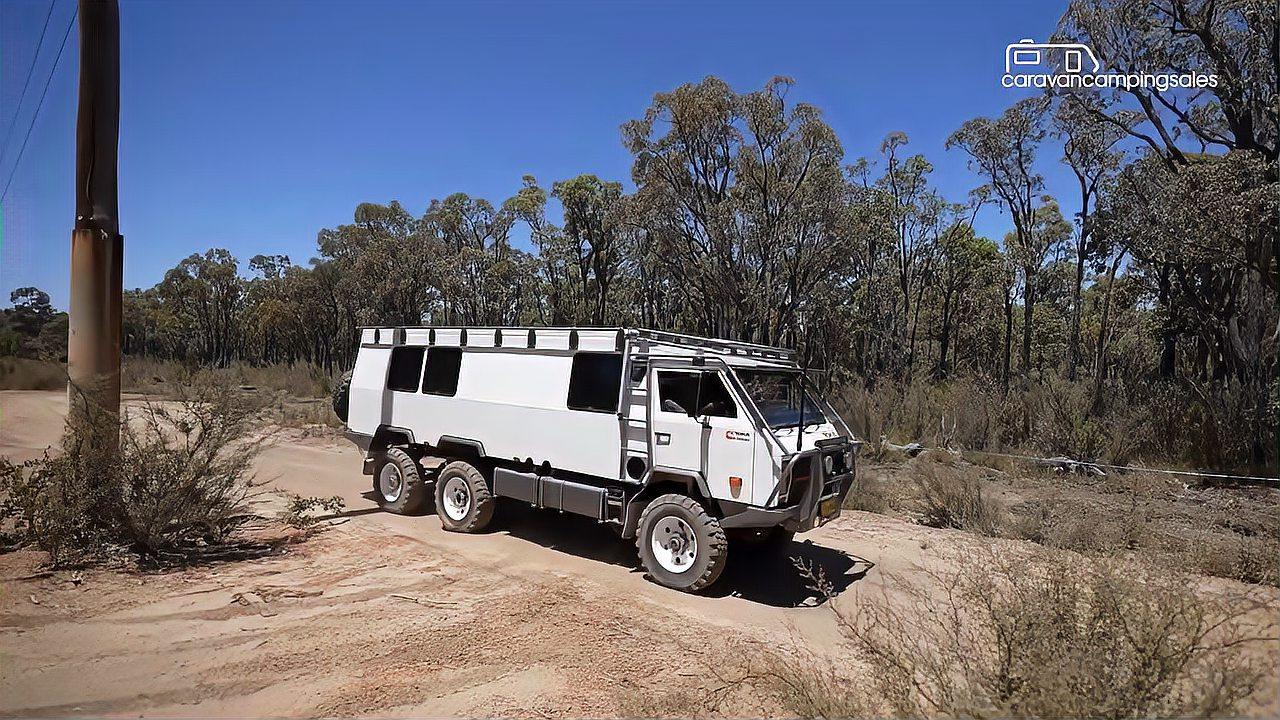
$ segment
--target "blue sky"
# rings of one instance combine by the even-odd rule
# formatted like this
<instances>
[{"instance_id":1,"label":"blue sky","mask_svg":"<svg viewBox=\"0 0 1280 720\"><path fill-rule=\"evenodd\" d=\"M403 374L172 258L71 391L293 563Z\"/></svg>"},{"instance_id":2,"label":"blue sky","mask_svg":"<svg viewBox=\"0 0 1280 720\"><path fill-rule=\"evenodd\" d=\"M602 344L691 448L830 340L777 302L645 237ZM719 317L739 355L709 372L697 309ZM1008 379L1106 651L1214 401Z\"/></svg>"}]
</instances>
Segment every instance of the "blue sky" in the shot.
<instances>
[{"instance_id":1,"label":"blue sky","mask_svg":"<svg viewBox=\"0 0 1280 720\"><path fill-rule=\"evenodd\" d=\"M466 3L287 1L204 3L122 0L120 208L125 244L125 287L148 287L184 256L216 246L230 249L243 263L257 253L284 253L303 263L314 254L317 230L350 221L356 203L398 200L419 215L431 200L460 190L498 203L518 190L522 174L533 174L545 185L586 171L629 184L631 158L620 142L619 125L642 115L654 94L714 73L741 90L756 89L775 74L794 77L793 98L816 104L840 137L848 160L874 154L886 133L901 129L934 164L937 186L958 202L978 183L959 151L944 151L945 138L967 118L998 113L1022 94L999 86L1005 44L1027 37L1047 39L1062 11L1062 3L1039 1L831 3L470 2ZM2 210L0 305L14 286L39 285L63 308L67 302L69 237L73 217L74 137L78 47L74 28ZM0 4L0 132L8 128L49 6L48 0L6 0ZM56 0L44 45L0 171L6 181L75 1ZM1050 190L1074 211L1073 183L1053 147L1040 158ZM978 221L978 232L998 239L1009 227L1008 217L989 210Z\"/></svg>"}]
</instances>

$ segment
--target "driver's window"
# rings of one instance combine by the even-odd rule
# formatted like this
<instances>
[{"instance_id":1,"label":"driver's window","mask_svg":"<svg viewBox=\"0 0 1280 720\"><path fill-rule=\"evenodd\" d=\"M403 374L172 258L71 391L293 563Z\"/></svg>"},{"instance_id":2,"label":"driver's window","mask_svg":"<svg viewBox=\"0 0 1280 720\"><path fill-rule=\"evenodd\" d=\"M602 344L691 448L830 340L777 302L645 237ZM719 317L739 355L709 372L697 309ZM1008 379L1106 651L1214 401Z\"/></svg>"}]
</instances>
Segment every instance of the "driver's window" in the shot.
<instances>
[{"instance_id":1,"label":"driver's window","mask_svg":"<svg viewBox=\"0 0 1280 720\"><path fill-rule=\"evenodd\" d=\"M686 372L658 371L659 404L663 412L678 413L693 416L698 396L699 374Z\"/></svg>"},{"instance_id":2,"label":"driver's window","mask_svg":"<svg viewBox=\"0 0 1280 720\"><path fill-rule=\"evenodd\" d=\"M717 372L700 372L658 371L658 392L661 409L665 412L686 414L691 417L707 416L732 418L737 417L736 404Z\"/></svg>"}]
</instances>

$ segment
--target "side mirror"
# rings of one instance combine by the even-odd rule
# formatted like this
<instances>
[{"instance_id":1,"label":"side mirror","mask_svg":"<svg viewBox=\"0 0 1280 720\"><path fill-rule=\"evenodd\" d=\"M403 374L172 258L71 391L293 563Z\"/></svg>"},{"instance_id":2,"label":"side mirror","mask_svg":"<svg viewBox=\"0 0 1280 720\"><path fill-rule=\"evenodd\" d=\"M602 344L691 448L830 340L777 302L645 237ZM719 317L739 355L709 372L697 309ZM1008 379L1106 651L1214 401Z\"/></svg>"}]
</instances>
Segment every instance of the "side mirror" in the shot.
<instances>
[{"instance_id":1,"label":"side mirror","mask_svg":"<svg viewBox=\"0 0 1280 720\"><path fill-rule=\"evenodd\" d=\"M671 399L667 399L662 402L662 409L665 411L675 413L688 414L687 410L686 410L675 401Z\"/></svg>"}]
</instances>

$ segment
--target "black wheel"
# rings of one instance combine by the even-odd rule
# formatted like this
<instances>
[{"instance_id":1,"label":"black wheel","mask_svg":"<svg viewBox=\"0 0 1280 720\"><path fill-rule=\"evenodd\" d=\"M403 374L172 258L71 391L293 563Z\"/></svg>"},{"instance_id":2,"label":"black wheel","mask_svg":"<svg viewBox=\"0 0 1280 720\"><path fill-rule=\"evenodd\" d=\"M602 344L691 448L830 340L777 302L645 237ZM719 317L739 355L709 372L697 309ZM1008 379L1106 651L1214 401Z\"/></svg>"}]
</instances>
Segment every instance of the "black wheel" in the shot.
<instances>
[{"instance_id":1,"label":"black wheel","mask_svg":"<svg viewBox=\"0 0 1280 720\"><path fill-rule=\"evenodd\" d=\"M374 491L381 506L385 509L398 514L410 514L420 509L428 496L421 468L414 458L403 449L392 447L385 452L376 469L373 481Z\"/></svg>"},{"instance_id":2,"label":"black wheel","mask_svg":"<svg viewBox=\"0 0 1280 720\"><path fill-rule=\"evenodd\" d=\"M349 371L342 375L340 379L333 389L331 401L334 413L339 419L345 423L348 419L349 409L349 397L352 373Z\"/></svg>"},{"instance_id":3,"label":"black wheel","mask_svg":"<svg viewBox=\"0 0 1280 720\"><path fill-rule=\"evenodd\" d=\"M453 461L444 467L437 476L435 497L437 513L445 530L472 533L482 531L491 520L494 512L494 499L482 473L473 465L464 461Z\"/></svg>"},{"instance_id":4,"label":"black wheel","mask_svg":"<svg viewBox=\"0 0 1280 720\"><path fill-rule=\"evenodd\" d=\"M637 547L641 560L651 579L664 586L687 592L696 592L709 586L717 580L724 569L728 547L725 532L717 519L708 514L704 508L690 497L677 494L667 494L656 498L641 512L637 534Z\"/></svg>"}]
</instances>

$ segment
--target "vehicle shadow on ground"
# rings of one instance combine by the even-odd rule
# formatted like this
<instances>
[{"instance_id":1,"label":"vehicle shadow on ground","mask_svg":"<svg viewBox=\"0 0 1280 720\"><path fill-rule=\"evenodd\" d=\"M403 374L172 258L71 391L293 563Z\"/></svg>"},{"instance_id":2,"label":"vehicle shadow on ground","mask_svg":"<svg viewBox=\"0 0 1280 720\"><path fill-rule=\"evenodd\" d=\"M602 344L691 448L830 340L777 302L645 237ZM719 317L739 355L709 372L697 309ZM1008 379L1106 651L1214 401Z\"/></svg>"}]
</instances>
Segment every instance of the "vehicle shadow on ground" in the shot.
<instances>
[{"instance_id":1,"label":"vehicle shadow on ground","mask_svg":"<svg viewBox=\"0 0 1280 720\"><path fill-rule=\"evenodd\" d=\"M824 594L834 597L865 576L874 564L865 559L806 540L768 549L737 544L731 545L727 565L720 580L704 593L713 597L734 597L774 607L801 607L821 604ZM621 540L615 531L588 518L533 508L515 503L500 504L492 529L546 548L625 568L634 572L642 572L633 540ZM826 584L825 594L812 587L813 581L797 565L797 560L822 577Z\"/></svg>"},{"instance_id":2,"label":"vehicle shadow on ground","mask_svg":"<svg viewBox=\"0 0 1280 720\"><path fill-rule=\"evenodd\" d=\"M755 547L748 545L731 545L728 562L720 582L708 592L712 595L730 595L773 607L812 607L838 595L866 575L875 563L843 551L805 540L792 542L780 547Z\"/></svg>"},{"instance_id":3,"label":"vehicle shadow on ground","mask_svg":"<svg viewBox=\"0 0 1280 720\"><path fill-rule=\"evenodd\" d=\"M335 514L331 517L354 517L367 514L384 513L390 512L379 505L372 508L346 509ZM412 517L436 514L433 498L428 497L422 506L412 512L403 513L404 515ZM371 489L361 493L361 497L366 499L376 504L380 503L380 499L377 493Z\"/></svg>"}]
</instances>

